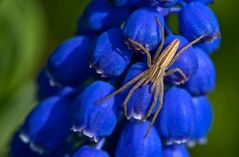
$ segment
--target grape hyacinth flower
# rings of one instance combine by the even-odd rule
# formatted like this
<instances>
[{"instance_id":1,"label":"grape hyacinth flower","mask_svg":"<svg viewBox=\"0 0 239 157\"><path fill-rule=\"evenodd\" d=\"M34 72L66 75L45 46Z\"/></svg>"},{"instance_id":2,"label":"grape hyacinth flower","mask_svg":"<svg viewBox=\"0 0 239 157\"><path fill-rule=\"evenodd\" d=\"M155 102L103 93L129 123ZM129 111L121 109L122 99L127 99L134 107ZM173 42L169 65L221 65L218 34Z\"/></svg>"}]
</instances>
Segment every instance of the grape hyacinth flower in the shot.
<instances>
[{"instance_id":1,"label":"grape hyacinth flower","mask_svg":"<svg viewBox=\"0 0 239 157\"><path fill-rule=\"evenodd\" d=\"M115 98L107 99L109 100L105 101L98 105L95 105L95 102L103 96L111 92L114 88L109 83L101 81L95 81L86 88L76 99L73 103L73 128L72 128L74 132L81 132L85 135L89 137L94 139L94 141L98 141L100 138L108 136L112 133L114 129L117 122L117 118L118 112L116 104Z\"/></svg>"},{"instance_id":2,"label":"grape hyacinth flower","mask_svg":"<svg viewBox=\"0 0 239 157\"><path fill-rule=\"evenodd\" d=\"M86 8L78 22L76 34L63 42L55 49L49 57L48 61L37 77L37 84L38 88L37 95L39 102L13 136L9 152L11 157L49 157L87 157L107 157L112 156L125 157L190 157L187 145L204 144L211 129L213 118L213 110L207 95L215 89L216 71L210 55L220 47L221 41L221 35L219 26L216 16L208 5L214 0L92 0ZM178 34L172 31L167 19L173 14L178 14Z\"/></svg>"},{"instance_id":3,"label":"grape hyacinth flower","mask_svg":"<svg viewBox=\"0 0 239 157\"><path fill-rule=\"evenodd\" d=\"M30 147L34 150L40 153L47 153L53 151L55 151L63 145L65 144L67 136L71 133L69 130L72 125L71 110L71 105L67 97L62 96L53 96L46 99L39 104L37 106L28 116L20 131L19 137L21 138L24 143L29 143ZM64 121L64 123L61 122Z\"/></svg>"},{"instance_id":4,"label":"grape hyacinth flower","mask_svg":"<svg viewBox=\"0 0 239 157\"><path fill-rule=\"evenodd\" d=\"M109 155L105 152L101 150L97 149L93 147L87 146L83 146L78 150L77 150L73 156L74 157L87 157L85 156L90 157L109 157Z\"/></svg>"}]
</instances>

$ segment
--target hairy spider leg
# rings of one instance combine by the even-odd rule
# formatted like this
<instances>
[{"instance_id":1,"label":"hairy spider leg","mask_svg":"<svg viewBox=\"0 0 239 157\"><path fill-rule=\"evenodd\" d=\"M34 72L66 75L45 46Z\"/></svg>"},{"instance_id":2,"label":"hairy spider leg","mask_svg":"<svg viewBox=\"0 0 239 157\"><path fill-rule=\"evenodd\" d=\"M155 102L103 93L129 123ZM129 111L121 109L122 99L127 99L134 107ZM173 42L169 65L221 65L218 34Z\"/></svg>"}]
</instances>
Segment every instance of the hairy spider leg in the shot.
<instances>
[{"instance_id":1,"label":"hairy spider leg","mask_svg":"<svg viewBox=\"0 0 239 157\"><path fill-rule=\"evenodd\" d=\"M120 88L111 94L97 101L96 100L96 104L98 104L116 95L123 91L123 90L127 88L131 85L138 81L140 79L145 76L146 73L147 75L148 69L144 71L139 74L132 79L126 83Z\"/></svg>"},{"instance_id":2,"label":"hairy spider leg","mask_svg":"<svg viewBox=\"0 0 239 157\"><path fill-rule=\"evenodd\" d=\"M175 73L179 73L183 79L180 81L175 83L180 84L181 84L185 83L188 79L182 70L178 68L177 68L167 71L165 76L167 76L171 75Z\"/></svg>"},{"instance_id":3,"label":"hairy spider leg","mask_svg":"<svg viewBox=\"0 0 239 157\"><path fill-rule=\"evenodd\" d=\"M153 111L153 110L155 107L157 103L160 92L160 86L159 88L160 84L159 86L158 82L156 82L152 85L156 85L155 86L153 93L154 91L153 95L154 93L153 98L153 102L151 106L150 107L150 108L147 113L143 120L146 120L150 115Z\"/></svg>"},{"instance_id":4,"label":"hairy spider leg","mask_svg":"<svg viewBox=\"0 0 239 157\"><path fill-rule=\"evenodd\" d=\"M204 37L205 37L205 35L201 35L201 36L197 38L191 42L187 44L182 48L178 51L178 52L173 58L168 66L169 67L173 65L178 58L183 52L194 44L198 42ZM181 81L177 82L174 83L178 84L182 84L185 83L188 79L185 74L181 69L177 68L171 70L165 73L167 74L164 76L168 76L172 74L177 72L178 73L182 76L183 79Z\"/></svg>"},{"instance_id":5,"label":"hairy spider leg","mask_svg":"<svg viewBox=\"0 0 239 157\"><path fill-rule=\"evenodd\" d=\"M155 90L157 83L153 83L153 84L150 90L150 92L152 95Z\"/></svg>"},{"instance_id":6,"label":"hairy spider leg","mask_svg":"<svg viewBox=\"0 0 239 157\"><path fill-rule=\"evenodd\" d=\"M201 35L201 36L195 39L189 43L184 46L184 47L180 49L176 55L174 57L168 67L170 67L178 58L184 51L193 45L201 40L201 39L205 37L205 35Z\"/></svg>"},{"instance_id":7,"label":"hairy spider leg","mask_svg":"<svg viewBox=\"0 0 239 157\"><path fill-rule=\"evenodd\" d=\"M160 82L159 87L159 93L156 94L159 95L160 99L160 103L156 111L150 124L147 129L146 134L145 132L144 138L146 138L146 136L147 136L155 121L159 113L162 108L163 104L164 91L164 87L163 78Z\"/></svg>"},{"instance_id":8,"label":"hairy spider leg","mask_svg":"<svg viewBox=\"0 0 239 157\"><path fill-rule=\"evenodd\" d=\"M141 44L131 39L128 39L128 43L129 41L133 46L134 44L134 48L136 46L141 50L143 50L141 52L145 53L147 57L147 64L149 68L152 64L150 52Z\"/></svg>"},{"instance_id":9,"label":"hairy spider leg","mask_svg":"<svg viewBox=\"0 0 239 157\"><path fill-rule=\"evenodd\" d=\"M131 88L126 97L123 104L124 104L124 112L126 118L127 116L127 104L134 91L138 88L144 83L147 78L147 75L142 78Z\"/></svg>"},{"instance_id":10,"label":"hairy spider leg","mask_svg":"<svg viewBox=\"0 0 239 157\"><path fill-rule=\"evenodd\" d=\"M158 17L156 17L156 20L161 32L162 37L160 45L157 50L153 58L153 64L156 62L159 55L162 50L163 47L165 42L164 29L164 28L161 23Z\"/></svg>"}]
</instances>

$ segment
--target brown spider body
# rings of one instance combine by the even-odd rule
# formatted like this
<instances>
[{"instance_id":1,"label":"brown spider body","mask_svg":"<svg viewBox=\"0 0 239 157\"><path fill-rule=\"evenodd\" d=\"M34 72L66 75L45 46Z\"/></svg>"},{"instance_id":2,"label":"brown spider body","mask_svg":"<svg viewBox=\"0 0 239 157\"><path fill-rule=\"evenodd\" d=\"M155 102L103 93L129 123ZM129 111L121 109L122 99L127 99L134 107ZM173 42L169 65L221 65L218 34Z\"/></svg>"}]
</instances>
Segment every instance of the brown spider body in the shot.
<instances>
[{"instance_id":1,"label":"brown spider body","mask_svg":"<svg viewBox=\"0 0 239 157\"><path fill-rule=\"evenodd\" d=\"M96 102L99 103L105 100L118 94L122 91L127 88L131 85L134 84L128 93L124 101L124 113L127 118L127 103L134 91L138 88L142 86L146 86L147 84L151 84L150 94L153 94L153 102L148 111L146 117L142 118L145 120L150 116L157 103L159 97L160 103L155 112L150 125L145 134L145 138L155 121L161 109L163 104L164 88L164 77L172 74L177 72L184 78L178 83L184 83L187 79L186 75L178 68L173 69L168 71L167 70L177 59L183 51L184 51L195 43L202 39L204 35L199 37L186 45L182 49L178 50L180 43L179 39L173 40L161 53L164 43L164 30L157 17L156 19L158 24L160 28L162 36L162 40L160 45L153 58L153 62L150 60L152 59L149 51L142 45L128 38L128 45L131 45L135 50L139 50L147 55L147 61L148 69L142 72L129 81L120 88L111 94L107 96Z\"/></svg>"}]
</instances>

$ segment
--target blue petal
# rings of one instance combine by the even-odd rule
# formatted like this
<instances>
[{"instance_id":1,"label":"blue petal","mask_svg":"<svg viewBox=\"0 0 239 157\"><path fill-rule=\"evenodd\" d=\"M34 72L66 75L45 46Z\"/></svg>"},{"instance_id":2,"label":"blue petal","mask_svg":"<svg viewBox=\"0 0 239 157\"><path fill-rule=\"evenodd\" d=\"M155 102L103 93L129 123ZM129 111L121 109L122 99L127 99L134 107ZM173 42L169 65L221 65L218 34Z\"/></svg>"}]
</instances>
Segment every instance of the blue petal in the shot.
<instances>
[{"instance_id":1,"label":"blue petal","mask_svg":"<svg viewBox=\"0 0 239 157\"><path fill-rule=\"evenodd\" d=\"M159 133L161 137L165 142L169 144L174 143L181 143L185 142L190 139L191 136L194 123L194 118L195 112L193 103L192 98L188 92L186 90L178 88L173 87L166 91L165 93L163 105L163 107L156 121L157 128Z\"/></svg>"},{"instance_id":2,"label":"blue petal","mask_svg":"<svg viewBox=\"0 0 239 157\"><path fill-rule=\"evenodd\" d=\"M206 38L204 42L201 43L204 43L210 41L216 40L221 37L220 36L220 30L218 22L216 17L212 10L208 7L198 2L191 2L191 3L182 8L182 9L179 14L179 25L180 31L189 41L193 40L202 35L206 35Z\"/></svg>"},{"instance_id":3,"label":"blue petal","mask_svg":"<svg viewBox=\"0 0 239 157\"><path fill-rule=\"evenodd\" d=\"M211 105L207 97L205 96L200 96L198 97L194 97L193 99L195 110L195 123L193 131L192 140L196 140L200 142L203 142L205 139L207 135L210 130L212 123L213 117L213 113Z\"/></svg>"},{"instance_id":4,"label":"blue petal","mask_svg":"<svg viewBox=\"0 0 239 157\"><path fill-rule=\"evenodd\" d=\"M140 8L132 13L126 21L123 29L125 37L133 40L140 43L144 46L149 50L152 50L156 49L160 42L162 37L161 32L156 20L156 17L158 17L163 27L164 25L164 20L162 15L155 10L154 10L150 8Z\"/></svg>"},{"instance_id":5,"label":"blue petal","mask_svg":"<svg viewBox=\"0 0 239 157\"><path fill-rule=\"evenodd\" d=\"M34 151L35 150L31 148L33 147L28 143L24 143L20 137L19 131L17 132L16 132L11 141L10 147L10 151L9 153L11 157L61 157L65 154L67 150L63 147L58 149L54 152L48 152L44 154L42 154L38 152Z\"/></svg>"},{"instance_id":6,"label":"blue petal","mask_svg":"<svg viewBox=\"0 0 239 157\"><path fill-rule=\"evenodd\" d=\"M133 7L148 6L149 6L151 1L145 0L112 0L114 5L119 6L123 6L124 5Z\"/></svg>"},{"instance_id":7,"label":"blue petal","mask_svg":"<svg viewBox=\"0 0 239 157\"><path fill-rule=\"evenodd\" d=\"M127 7L117 7L110 5L108 1L106 0L92 0L87 7L84 12L80 20L78 28L78 33L81 34L89 33L91 34L97 32L101 32L110 28L120 26L127 17L129 13L129 11Z\"/></svg>"},{"instance_id":8,"label":"blue petal","mask_svg":"<svg viewBox=\"0 0 239 157\"><path fill-rule=\"evenodd\" d=\"M54 85L55 84L50 82L53 81L48 74L47 70L46 69L42 69L37 78L37 90L38 98L41 100L45 99L51 96L57 95L61 96L65 96L71 94L73 91L74 93L74 88L66 86L62 86Z\"/></svg>"},{"instance_id":9,"label":"blue petal","mask_svg":"<svg viewBox=\"0 0 239 157\"><path fill-rule=\"evenodd\" d=\"M77 150L75 154L74 153L73 157L109 157L109 156L105 151L96 149L96 148L89 146L83 146L78 150Z\"/></svg>"},{"instance_id":10,"label":"blue petal","mask_svg":"<svg viewBox=\"0 0 239 157\"><path fill-rule=\"evenodd\" d=\"M55 49L51 55L48 60L48 67L51 75L55 81L61 83L59 84L74 86L78 86L90 75L89 62L89 53L88 53L90 42L88 38L84 36L77 36L79 37L74 37L69 39L61 44L57 49Z\"/></svg>"},{"instance_id":11,"label":"blue petal","mask_svg":"<svg viewBox=\"0 0 239 157\"><path fill-rule=\"evenodd\" d=\"M123 72L130 61L132 54L132 53L128 48L124 42L123 34L121 29L119 28L113 28L101 34L98 38L96 42L96 46L93 53L91 60L91 66L95 68L98 73L105 77L116 77L120 75Z\"/></svg>"},{"instance_id":12,"label":"blue petal","mask_svg":"<svg viewBox=\"0 0 239 157\"><path fill-rule=\"evenodd\" d=\"M70 102L64 97L54 96L47 99L46 99L36 106L27 118L22 128L21 135L20 135L23 141L33 146L31 147L37 151L44 152L52 151L55 150L61 146L66 142L66 139L70 132L70 128L72 124L71 111L71 107Z\"/></svg>"},{"instance_id":13,"label":"blue petal","mask_svg":"<svg viewBox=\"0 0 239 157\"><path fill-rule=\"evenodd\" d=\"M116 125L118 112L116 104L115 99L114 97L108 99L98 104L96 104L97 101L111 93L114 89L114 87L109 84L109 83L101 81L95 81L86 88L76 99L73 104L74 109L73 110L74 122L73 127L73 131L80 132L82 132L87 136L94 139L96 141L103 137L108 136L112 133Z\"/></svg>"},{"instance_id":14,"label":"blue petal","mask_svg":"<svg viewBox=\"0 0 239 157\"><path fill-rule=\"evenodd\" d=\"M31 149L28 144L23 142L19 137L19 133L16 133L13 138L11 142L10 148L11 146L10 152L10 156L13 157L21 157L19 156L26 157L33 157L33 156L35 157L42 156L38 154L32 150Z\"/></svg>"},{"instance_id":15,"label":"blue petal","mask_svg":"<svg viewBox=\"0 0 239 157\"><path fill-rule=\"evenodd\" d=\"M144 136L148 127L150 124L148 121L144 122L140 122L134 121L132 122L128 122L124 128L123 127L122 132L119 138L119 139L116 150L115 157L161 157L162 150L161 145L161 140L154 127L152 127L148 135L145 138Z\"/></svg>"},{"instance_id":16,"label":"blue petal","mask_svg":"<svg viewBox=\"0 0 239 157\"><path fill-rule=\"evenodd\" d=\"M196 44L196 46L202 49L209 54L210 54L219 49L220 47L221 42L221 38L216 38L210 41L207 41Z\"/></svg>"},{"instance_id":17,"label":"blue petal","mask_svg":"<svg viewBox=\"0 0 239 157\"><path fill-rule=\"evenodd\" d=\"M213 91L214 87L215 89L216 78L216 74L214 65L212 61L209 57L205 52L198 48L195 48L196 53L198 57L198 68L197 70L192 77L188 80L184 86L192 95L203 95L209 92Z\"/></svg>"},{"instance_id":18,"label":"blue petal","mask_svg":"<svg viewBox=\"0 0 239 157\"><path fill-rule=\"evenodd\" d=\"M158 5L158 6L166 8L172 7L179 1L177 0L153 0L154 5Z\"/></svg>"},{"instance_id":19,"label":"blue petal","mask_svg":"<svg viewBox=\"0 0 239 157\"><path fill-rule=\"evenodd\" d=\"M183 0L189 3L195 1L208 5L209 3L213 3L215 1L213 0Z\"/></svg>"},{"instance_id":20,"label":"blue petal","mask_svg":"<svg viewBox=\"0 0 239 157\"><path fill-rule=\"evenodd\" d=\"M162 155L163 153L162 157L190 157L189 153L187 149L184 145L172 145L168 146L164 146L163 148Z\"/></svg>"}]
</instances>

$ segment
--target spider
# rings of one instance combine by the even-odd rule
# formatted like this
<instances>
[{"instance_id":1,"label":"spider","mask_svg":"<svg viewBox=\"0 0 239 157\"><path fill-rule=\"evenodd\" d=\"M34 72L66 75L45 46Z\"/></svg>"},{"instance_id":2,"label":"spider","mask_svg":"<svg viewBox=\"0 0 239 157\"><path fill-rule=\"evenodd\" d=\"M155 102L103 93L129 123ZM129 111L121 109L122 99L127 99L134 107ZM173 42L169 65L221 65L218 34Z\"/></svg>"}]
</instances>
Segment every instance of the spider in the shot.
<instances>
[{"instance_id":1,"label":"spider","mask_svg":"<svg viewBox=\"0 0 239 157\"><path fill-rule=\"evenodd\" d=\"M178 83L181 84L187 81L187 77L181 69L177 68L167 71L167 70L177 59L185 50L205 37L205 35L202 35L189 43L182 48L177 52L180 44L180 40L178 39L173 40L162 52L165 40L164 33L164 29L158 17L155 18L159 27L162 35L162 39L160 44L153 58L151 58L150 52L141 44L128 38L128 44L134 47L134 49L146 54L147 58L147 64L148 68L123 85L123 86L111 94L97 101L96 103L99 103L114 96L118 94L131 85L135 84L129 91L124 101L124 114L127 118L127 103L132 95L136 89L142 86L143 87L150 83L152 84L150 91L151 94L153 94L153 101L146 115L142 120L148 119L156 105L159 97L160 103L156 110L154 114L151 122L145 134L145 138L146 137L154 123L161 109L163 104L164 90L164 77L168 76L174 73L177 73L181 75L183 79Z\"/></svg>"}]
</instances>

